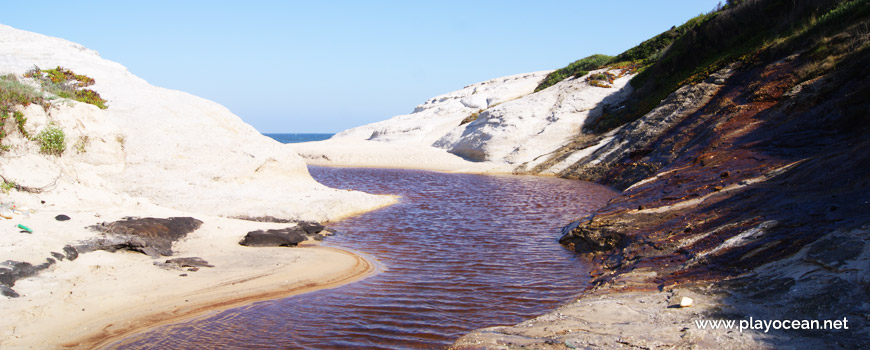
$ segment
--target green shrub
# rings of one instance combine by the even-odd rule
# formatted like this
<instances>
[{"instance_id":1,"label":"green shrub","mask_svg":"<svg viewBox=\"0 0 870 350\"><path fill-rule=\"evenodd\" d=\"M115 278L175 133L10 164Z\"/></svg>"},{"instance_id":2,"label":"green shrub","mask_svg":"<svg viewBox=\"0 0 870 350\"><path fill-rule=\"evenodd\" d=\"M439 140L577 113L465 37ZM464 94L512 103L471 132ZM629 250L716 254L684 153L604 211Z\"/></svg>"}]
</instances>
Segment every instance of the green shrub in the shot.
<instances>
[{"instance_id":1,"label":"green shrub","mask_svg":"<svg viewBox=\"0 0 870 350\"><path fill-rule=\"evenodd\" d=\"M563 68L554 71L547 75L541 83L536 87L535 92L540 91L570 77L576 77L586 75L589 71L597 69L608 63L613 57L601 54L595 54L576 61Z\"/></svg>"},{"instance_id":2,"label":"green shrub","mask_svg":"<svg viewBox=\"0 0 870 350\"><path fill-rule=\"evenodd\" d=\"M4 139L6 135L5 130L5 122L7 118L8 120L8 113L7 109L4 108L6 107L0 107L0 142Z\"/></svg>"},{"instance_id":3,"label":"green shrub","mask_svg":"<svg viewBox=\"0 0 870 350\"><path fill-rule=\"evenodd\" d=\"M13 106L20 105L26 106L32 103L42 103L42 95L34 88L26 84L19 82L14 75L9 74L9 75L0 76L0 107L3 107L7 109Z\"/></svg>"},{"instance_id":4,"label":"green shrub","mask_svg":"<svg viewBox=\"0 0 870 350\"><path fill-rule=\"evenodd\" d=\"M3 181L4 182L0 183L0 192L7 193L9 193L9 191L16 188L16 185L14 184L16 183Z\"/></svg>"},{"instance_id":5,"label":"green shrub","mask_svg":"<svg viewBox=\"0 0 870 350\"><path fill-rule=\"evenodd\" d=\"M94 105L102 109L108 108L105 101L96 91L84 88L94 84L95 80L85 75L76 74L68 69L59 66L49 70L41 70L38 66L25 73L25 77L33 78L37 80L45 91L63 98L67 98Z\"/></svg>"},{"instance_id":6,"label":"green shrub","mask_svg":"<svg viewBox=\"0 0 870 350\"><path fill-rule=\"evenodd\" d=\"M25 125L27 120L24 116L24 114L18 111L14 111L13 114L13 118L15 119L17 127L20 133L26 137L29 137L29 135L25 128Z\"/></svg>"},{"instance_id":7,"label":"green shrub","mask_svg":"<svg viewBox=\"0 0 870 350\"><path fill-rule=\"evenodd\" d=\"M36 141L40 144L40 153L59 156L65 151L65 135L62 129L54 125L49 125L36 136Z\"/></svg>"},{"instance_id":8,"label":"green shrub","mask_svg":"<svg viewBox=\"0 0 870 350\"><path fill-rule=\"evenodd\" d=\"M712 73L735 61L754 62L762 52L771 55L770 48L779 45L790 45L787 51L794 52L799 47L806 47L810 40L801 33L817 33L823 28L840 27L867 20L870 4L870 0L819 0L815 1L764 0L760 1L731 1L720 11L696 17L617 56L613 62L633 60L642 64L638 74L630 81L635 90L620 110L606 111L586 128L601 133L637 119L656 107L667 95L684 85L701 81ZM831 65L820 60L820 72Z\"/></svg>"}]
</instances>

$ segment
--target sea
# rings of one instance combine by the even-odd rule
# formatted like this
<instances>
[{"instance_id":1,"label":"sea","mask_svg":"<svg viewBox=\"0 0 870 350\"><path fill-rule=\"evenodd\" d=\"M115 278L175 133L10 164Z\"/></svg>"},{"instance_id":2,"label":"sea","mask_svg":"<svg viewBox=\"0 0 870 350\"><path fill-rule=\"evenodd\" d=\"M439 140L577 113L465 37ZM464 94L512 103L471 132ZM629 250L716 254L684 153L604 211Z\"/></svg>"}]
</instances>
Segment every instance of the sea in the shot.
<instances>
[{"instance_id":1,"label":"sea","mask_svg":"<svg viewBox=\"0 0 870 350\"><path fill-rule=\"evenodd\" d=\"M315 141L319 141L328 139L336 134L333 133L264 133L263 135L273 138L279 142L287 144L290 143L297 143Z\"/></svg>"}]
</instances>

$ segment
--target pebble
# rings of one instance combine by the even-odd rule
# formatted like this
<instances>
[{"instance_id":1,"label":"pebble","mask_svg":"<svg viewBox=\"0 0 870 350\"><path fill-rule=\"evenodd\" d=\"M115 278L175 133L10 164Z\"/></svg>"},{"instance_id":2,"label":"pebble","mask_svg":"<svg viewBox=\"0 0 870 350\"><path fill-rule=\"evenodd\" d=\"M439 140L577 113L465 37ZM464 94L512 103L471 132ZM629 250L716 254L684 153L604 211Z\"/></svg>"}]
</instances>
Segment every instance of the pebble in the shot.
<instances>
[{"instance_id":1,"label":"pebble","mask_svg":"<svg viewBox=\"0 0 870 350\"><path fill-rule=\"evenodd\" d=\"M693 299L688 297L682 297L679 305L682 308L691 306L693 303Z\"/></svg>"}]
</instances>

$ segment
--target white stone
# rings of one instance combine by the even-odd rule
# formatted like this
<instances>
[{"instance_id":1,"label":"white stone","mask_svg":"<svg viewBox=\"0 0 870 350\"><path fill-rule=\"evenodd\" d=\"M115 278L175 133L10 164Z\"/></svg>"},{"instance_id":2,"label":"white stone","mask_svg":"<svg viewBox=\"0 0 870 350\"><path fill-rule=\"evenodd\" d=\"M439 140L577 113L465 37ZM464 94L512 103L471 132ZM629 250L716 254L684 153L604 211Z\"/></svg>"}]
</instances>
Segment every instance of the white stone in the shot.
<instances>
[{"instance_id":1,"label":"white stone","mask_svg":"<svg viewBox=\"0 0 870 350\"><path fill-rule=\"evenodd\" d=\"M682 297L679 304L681 308L689 307L693 305L693 299L689 297L684 297L686 296Z\"/></svg>"}]
</instances>

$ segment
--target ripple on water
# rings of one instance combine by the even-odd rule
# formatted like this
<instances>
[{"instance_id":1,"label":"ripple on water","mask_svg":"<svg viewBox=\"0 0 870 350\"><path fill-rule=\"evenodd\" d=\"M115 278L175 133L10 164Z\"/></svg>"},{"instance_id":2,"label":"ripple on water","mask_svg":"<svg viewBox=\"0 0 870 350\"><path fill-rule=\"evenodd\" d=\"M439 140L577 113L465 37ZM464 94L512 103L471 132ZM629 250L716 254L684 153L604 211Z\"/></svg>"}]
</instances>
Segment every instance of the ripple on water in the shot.
<instances>
[{"instance_id":1,"label":"ripple on water","mask_svg":"<svg viewBox=\"0 0 870 350\"><path fill-rule=\"evenodd\" d=\"M343 287L258 303L221 312L207 318L162 327L126 339L111 347L140 349L289 348L351 348L355 349L442 348L472 329L502 324L512 324L547 311L568 300L584 287L587 280L586 268L576 257L556 243L560 227L603 205L614 193L610 189L590 183L546 177L516 176L490 176L387 169L345 169L310 167L311 175L329 187L403 196L400 204L328 225L341 233L326 240L328 245L354 249L375 256L387 269L375 276Z\"/></svg>"}]
</instances>

